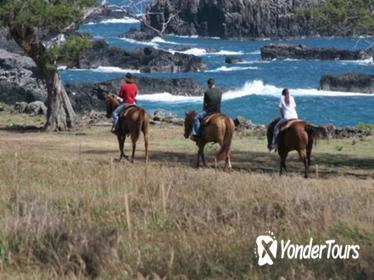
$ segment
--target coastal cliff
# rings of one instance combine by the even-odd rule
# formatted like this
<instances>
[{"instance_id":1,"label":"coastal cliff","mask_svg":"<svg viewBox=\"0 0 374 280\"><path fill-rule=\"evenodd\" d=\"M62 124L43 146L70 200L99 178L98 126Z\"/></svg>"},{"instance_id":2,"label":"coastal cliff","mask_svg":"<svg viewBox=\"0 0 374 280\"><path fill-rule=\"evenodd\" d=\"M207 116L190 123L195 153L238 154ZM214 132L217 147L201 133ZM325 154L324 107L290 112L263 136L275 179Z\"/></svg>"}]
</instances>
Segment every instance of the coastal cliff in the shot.
<instances>
[{"instance_id":1,"label":"coastal cliff","mask_svg":"<svg viewBox=\"0 0 374 280\"><path fill-rule=\"evenodd\" d=\"M269 0L196 0L192 1L186 0L155 0L148 9L147 20L153 27L161 29L162 24L168 20L170 14L178 14L169 24L167 29L167 33L174 33L180 35L194 35L229 38L254 38L277 37L291 37L316 35L316 28L314 22L304 14L295 12L301 9L320 6L324 1L320 0L309 0L305 1L297 0L279 0L275 1Z\"/></svg>"}]
</instances>

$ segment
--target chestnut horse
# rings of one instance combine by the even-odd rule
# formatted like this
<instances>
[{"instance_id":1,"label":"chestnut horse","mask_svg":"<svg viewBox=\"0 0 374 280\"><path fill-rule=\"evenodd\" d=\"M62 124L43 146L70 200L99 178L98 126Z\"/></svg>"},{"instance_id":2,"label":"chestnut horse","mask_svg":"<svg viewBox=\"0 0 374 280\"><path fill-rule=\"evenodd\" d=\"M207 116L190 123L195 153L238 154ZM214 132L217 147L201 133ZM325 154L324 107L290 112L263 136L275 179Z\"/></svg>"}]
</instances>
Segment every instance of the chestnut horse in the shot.
<instances>
[{"instance_id":1,"label":"chestnut horse","mask_svg":"<svg viewBox=\"0 0 374 280\"><path fill-rule=\"evenodd\" d=\"M201 136L196 143L198 147L198 151L196 167L198 168L200 164L200 156L204 166L207 166L205 161L204 150L205 145L210 142L217 143L220 145L220 149L215 156L216 163L220 160L225 160L225 170L232 170L231 159L231 147L232 139L234 134L235 126L233 121L228 117L223 114L216 113L208 116L202 120L201 129ZM196 111L191 111L193 112L186 113L184 125L185 128L184 137L187 138L191 135L194 119L198 114Z\"/></svg>"},{"instance_id":2,"label":"chestnut horse","mask_svg":"<svg viewBox=\"0 0 374 280\"><path fill-rule=\"evenodd\" d=\"M304 174L305 178L308 178L309 167L311 163L311 155L314 143L319 135L323 132L323 128L312 125L304 121L300 120L292 120L287 123L281 130L279 137L278 149L278 153L280 157L280 175L282 175L283 168L287 172L286 163L286 159L290 151L295 150L297 151L301 160L304 164ZM267 134L268 144L272 142L273 134L274 127L281 118L277 118L272 121L268 126L267 130Z\"/></svg>"},{"instance_id":3,"label":"chestnut horse","mask_svg":"<svg viewBox=\"0 0 374 280\"><path fill-rule=\"evenodd\" d=\"M144 109L134 105L130 105L121 113L120 118L120 129L116 133L119 145L120 153L120 157L118 161L121 161L122 157L128 159L124 152L124 146L125 140L127 136L131 136L132 146L132 152L131 161L133 164L135 153L136 147L136 143L139 138L141 132L143 132L144 137L145 153L145 157L146 163L148 160L148 139L149 119L148 115ZM107 94L105 97L107 116L109 119L112 115L112 113L119 104L119 103L115 95Z\"/></svg>"}]
</instances>

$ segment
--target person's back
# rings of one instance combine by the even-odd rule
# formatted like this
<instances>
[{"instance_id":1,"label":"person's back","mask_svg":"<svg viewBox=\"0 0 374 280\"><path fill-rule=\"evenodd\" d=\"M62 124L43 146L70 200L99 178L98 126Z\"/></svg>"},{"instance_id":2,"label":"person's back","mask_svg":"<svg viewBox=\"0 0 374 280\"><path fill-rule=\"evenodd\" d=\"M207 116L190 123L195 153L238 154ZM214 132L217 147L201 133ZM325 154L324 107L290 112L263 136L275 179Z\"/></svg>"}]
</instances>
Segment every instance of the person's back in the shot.
<instances>
[{"instance_id":1,"label":"person's back","mask_svg":"<svg viewBox=\"0 0 374 280\"><path fill-rule=\"evenodd\" d=\"M135 104L136 100L136 97L138 89L136 84L134 83L126 82L122 84L119 96L122 98L123 98L123 103L130 105L131 105Z\"/></svg>"},{"instance_id":2,"label":"person's back","mask_svg":"<svg viewBox=\"0 0 374 280\"><path fill-rule=\"evenodd\" d=\"M221 111L221 105L222 95L221 91L214 87L212 87L207 90L204 95L204 108L203 108L206 113L207 114L220 113Z\"/></svg>"},{"instance_id":3,"label":"person's back","mask_svg":"<svg viewBox=\"0 0 374 280\"><path fill-rule=\"evenodd\" d=\"M287 103L286 98L287 97L282 95L281 98L280 102L279 107L280 108L282 113L282 117L287 120L294 119L298 119L298 116L296 110L296 104L294 99L293 96L289 95L288 104Z\"/></svg>"}]
</instances>

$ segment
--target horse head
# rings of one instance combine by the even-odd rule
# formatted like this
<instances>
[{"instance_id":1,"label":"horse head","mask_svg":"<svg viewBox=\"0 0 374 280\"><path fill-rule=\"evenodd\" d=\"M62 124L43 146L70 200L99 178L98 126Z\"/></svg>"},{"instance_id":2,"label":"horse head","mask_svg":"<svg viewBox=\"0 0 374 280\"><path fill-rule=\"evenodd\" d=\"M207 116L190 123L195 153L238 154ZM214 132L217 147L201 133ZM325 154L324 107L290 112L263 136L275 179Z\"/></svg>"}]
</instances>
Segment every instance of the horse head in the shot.
<instances>
[{"instance_id":1,"label":"horse head","mask_svg":"<svg viewBox=\"0 0 374 280\"><path fill-rule=\"evenodd\" d=\"M106 117L109 118L110 118L114 110L119 104L115 95L113 94L107 94L105 95L106 111Z\"/></svg>"},{"instance_id":2,"label":"horse head","mask_svg":"<svg viewBox=\"0 0 374 280\"><path fill-rule=\"evenodd\" d=\"M184 128L185 129L184 133L184 137L187 138L191 135L194 121L194 118L199 114L195 111L192 111L188 113L186 111L185 115Z\"/></svg>"}]
</instances>

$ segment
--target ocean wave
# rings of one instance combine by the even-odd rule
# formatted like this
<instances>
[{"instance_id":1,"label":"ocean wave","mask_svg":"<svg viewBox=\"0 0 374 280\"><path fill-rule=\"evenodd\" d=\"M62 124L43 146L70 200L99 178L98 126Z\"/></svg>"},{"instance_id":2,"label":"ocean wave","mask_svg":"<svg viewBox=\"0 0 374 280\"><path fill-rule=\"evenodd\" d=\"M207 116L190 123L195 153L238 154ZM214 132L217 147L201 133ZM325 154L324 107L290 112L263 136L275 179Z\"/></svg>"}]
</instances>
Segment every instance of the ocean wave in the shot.
<instances>
[{"instance_id":1,"label":"ocean wave","mask_svg":"<svg viewBox=\"0 0 374 280\"><path fill-rule=\"evenodd\" d=\"M265 84L260 80L246 82L241 88L230 90L224 93L223 98L225 100L235 99L250 95L259 95L279 97L283 89L273 85L269 85ZM374 97L374 95L372 94L359 93L345 92L329 91L314 89L290 89L291 94L294 96L314 96L331 97L335 96L339 97L360 96L370 96Z\"/></svg>"},{"instance_id":2,"label":"ocean wave","mask_svg":"<svg viewBox=\"0 0 374 280\"><path fill-rule=\"evenodd\" d=\"M257 55L261 54L261 51L260 50L256 50L256 51L249 52L248 54L253 55Z\"/></svg>"},{"instance_id":3,"label":"ocean wave","mask_svg":"<svg viewBox=\"0 0 374 280\"><path fill-rule=\"evenodd\" d=\"M239 67L237 66L231 67L222 66L218 68L217 69L205 71L208 72L226 72L237 71L252 70L256 70L259 68L257 67Z\"/></svg>"},{"instance_id":4,"label":"ocean wave","mask_svg":"<svg viewBox=\"0 0 374 280\"><path fill-rule=\"evenodd\" d=\"M374 59L372 56L371 58L360 60L351 60L339 61L343 64L355 64L367 66L371 66L374 67Z\"/></svg>"},{"instance_id":5,"label":"ocean wave","mask_svg":"<svg viewBox=\"0 0 374 280\"><path fill-rule=\"evenodd\" d=\"M125 18L116 19L118 18L109 19L98 22L91 22L87 23L88 25L103 24L132 24L139 23L140 21L136 19L128 17L123 17Z\"/></svg>"},{"instance_id":6,"label":"ocean wave","mask_svg":"<svg viewBox=\"0 0 374 280\"><path fill-rule=\"evenodd\" d=\"M216 55L243 55L244 53L240 51L233 51L225 50L221 50L217 52L207 52L207 50L203 48L192 48L182 51L178 51L170 49L168 51L174 54L175 52L191 55L199 56Z\"/></svg>"},{"instance_id":7,"label":"ocean wave","mask_svg":"<svg viewBox=\"0 0 374 280\"><path fill-rule=\"evenodd\" d=\"M158 44L157 43L152 41L148 42L144 41L140 41L128 38L123 37L121 38L120 39L132 44L136 44L141 45L151 46L155 48L158 48Z\"/></svg>"},{"instance_id":8,"label":"ocean wave","mask_svg":"<svg viewBox=\"0 0 374 280\"><path fill-rule=\"evenodd\" d=\"M140 100L152 102L177 103L183 103L198 102L202 102L203 98L202 96L183 96L173 95L169 93L165 92L164 93L146 94L144 95L140 94L137 96L137 100Z\"/></svg>"},{"instance_id":9,"label":"ocean wave","mask_svg":"<svg viewBox=\"0 0 374 280\"><path fill-rule=\"evenodd\" d=\"M170 41L168 41L162 38L157 36L158 37L154 37L151 41L153 43L169 44L170 45L184 45L186 44Z\"/></svg>"},{"instance_id":10,"label":"ocean wave","mask_svg":"<svg viewBox=\"0 0 374 280\"><path fill-rule=\"evenodd\" d=\"M88 71L106 73L140 73L140 70L132 69L125 69L117 67L101 66L100 66L96 68L82 68L66 69L62 69L60 70L78 71Z\"/></svg>"},{"instance_id":11,"label":"ocean wave","mask_svg":"<svg viewBox=\"0 0 374 280\"><path fill-rule=\"evenodd\" d=\"M265 84L261 80L247 81L242 87L224 92L222 97L223 101L231 100L241 98L247 96L254 95L271 96L277 98L279 98L283 88L280 88L273 85L269 85ZM136 99L153 102L178 103L189 103L202 102L202 96L177 96L164 92L166 93L161 93L146 95L139 95ZM374 97L374 94L343 92L326 91L314 89L290 89L291 94L294 96L311 96L334 97L346 97L359 96Z\"/></svg>"}]
</instances>

